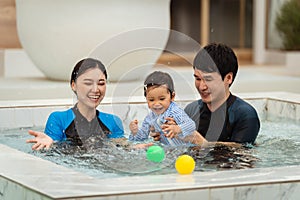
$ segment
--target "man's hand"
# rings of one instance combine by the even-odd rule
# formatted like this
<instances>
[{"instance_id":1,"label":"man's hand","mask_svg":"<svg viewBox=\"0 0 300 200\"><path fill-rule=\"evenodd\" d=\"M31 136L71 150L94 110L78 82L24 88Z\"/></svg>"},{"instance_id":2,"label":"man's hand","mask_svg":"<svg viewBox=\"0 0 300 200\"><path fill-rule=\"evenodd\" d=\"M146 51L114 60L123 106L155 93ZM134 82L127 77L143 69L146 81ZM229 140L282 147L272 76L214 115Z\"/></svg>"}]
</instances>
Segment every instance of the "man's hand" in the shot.
<instances>
[{"instance_id":1,"label":"man's hand","mask_svg":"<svg viewBox=\"0 0 300 200\"><path fill-rule=\"evenodd\" d=\"M177 125L170 124L172 125L167 124L163 124L161 127L163 131L165 136L169 138L173 138L178 136L177 135L181 133L181 128Z\"/></svg>"},{"instance_id":2,"label":"man's hand","mask_svg":"<svg viewBox=\"0 0 300 200\"><path fill-rule=\"evenodd\" d=\"M179 127L174 119L175 118L170 117L166 117L165 119L166 121L161 127L163 132L164 132L166 137L171 138L177 137L176 136L176 135L181 133L182 132L180 127Z\"/></svg>"},{"instance_id":3,"label":"man's hand","mask_svg":"<svg viewBox=\"0 0 300 200\"><path fill-rule=\"evenodd\" d=\"M150 128L150 136L153 137L154 142L155 141L159 141L160 139L160 133L159 132L155 132L155 128L152 126Z\"/></svg>"}]
</instances>

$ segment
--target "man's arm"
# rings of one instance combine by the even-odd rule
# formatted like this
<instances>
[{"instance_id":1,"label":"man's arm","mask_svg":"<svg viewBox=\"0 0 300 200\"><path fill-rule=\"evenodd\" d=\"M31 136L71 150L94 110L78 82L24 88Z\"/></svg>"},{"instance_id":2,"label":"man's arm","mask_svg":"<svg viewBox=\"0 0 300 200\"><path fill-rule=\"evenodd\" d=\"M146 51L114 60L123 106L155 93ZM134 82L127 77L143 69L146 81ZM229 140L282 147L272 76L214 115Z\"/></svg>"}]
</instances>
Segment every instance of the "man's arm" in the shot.
<instances>
[{"instance_id":1,"label":"man's arm","mask_svg":"<svg viewBox=\"0 0 300 200\"><path fill-rule=\"evenodd\" d=\"M233 142L244 143L249 143L253 144L254 143L259 132L260 126L260 121L257 114L256 110L249 104L243 101L240 101L240 106L237 107L230 112L234 112L234 117L233 122L230 122L233 124L232 129L231 141Z\"/></svg>"}]
</instances>

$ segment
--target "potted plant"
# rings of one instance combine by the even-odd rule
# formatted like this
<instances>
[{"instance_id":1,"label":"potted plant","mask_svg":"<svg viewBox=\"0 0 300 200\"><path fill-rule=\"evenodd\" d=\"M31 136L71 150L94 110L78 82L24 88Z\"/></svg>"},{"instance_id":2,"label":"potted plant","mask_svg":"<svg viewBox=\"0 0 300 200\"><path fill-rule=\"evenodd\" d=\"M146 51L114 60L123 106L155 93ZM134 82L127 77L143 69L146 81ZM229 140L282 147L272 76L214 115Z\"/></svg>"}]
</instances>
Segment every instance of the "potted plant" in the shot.
<instances>
[{"instance_id":1,"label":"potted plant","mask_svg":"<svg viewBox=\"0 0 300 200\"><path fill-rule=\"evenodd\" d=\"M276 18L275 25L282 39L283 46L282 49L286 51L286 64L288 68L297 69L299 70L300 66L300 30L300 0L289 0L284 3L281 8Z\"/></svg>"},{"instance_id":2,"label":"potted plant","mask_svg":"<svg viewBox=\"0 0 300 200\"><path fill-rule=\"evenodd\" d=\"M279 14L277 15L276 22L276 27L282 38L283 42L283 46L284 50L286 50L295 51L300 50L300 0L290 0L286 2L285 2L281 8Z\"/></svg>"}]
</instances>

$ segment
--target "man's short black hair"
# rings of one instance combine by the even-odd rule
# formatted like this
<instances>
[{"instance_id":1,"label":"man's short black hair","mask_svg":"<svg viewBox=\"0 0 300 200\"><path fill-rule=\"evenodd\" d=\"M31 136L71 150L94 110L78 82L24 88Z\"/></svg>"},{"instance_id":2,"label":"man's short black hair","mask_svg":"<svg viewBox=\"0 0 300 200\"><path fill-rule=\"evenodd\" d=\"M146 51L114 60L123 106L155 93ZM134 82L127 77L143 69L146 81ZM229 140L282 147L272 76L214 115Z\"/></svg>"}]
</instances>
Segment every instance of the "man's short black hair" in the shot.
<instances>
[{"instance_id":1,"label":"man's short black hair","mask_svg":"<svg viewBox=\"0 0 300 200\"><path fill-rule=\"evenodd\" d=\"M201 70L201 71L210 73L211 72L218 72L221 76L223 81L226 75L231 72L233 73L233 78L232 82L233 82L237 73L238 69L238 63L237 58L233 50L229 47L224 44L223 44L212 43L207 45L198 52L194 60L193 66L194 70L195 68Z\"/></svg>"}]
</instances>

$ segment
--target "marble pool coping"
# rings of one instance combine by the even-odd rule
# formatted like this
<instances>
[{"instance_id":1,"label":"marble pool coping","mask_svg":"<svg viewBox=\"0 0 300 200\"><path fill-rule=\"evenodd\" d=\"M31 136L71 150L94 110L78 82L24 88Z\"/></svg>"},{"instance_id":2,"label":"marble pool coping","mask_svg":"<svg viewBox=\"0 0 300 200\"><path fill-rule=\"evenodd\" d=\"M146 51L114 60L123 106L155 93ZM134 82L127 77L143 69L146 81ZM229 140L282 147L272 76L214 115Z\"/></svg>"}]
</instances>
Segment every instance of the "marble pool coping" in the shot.
<instances>
[{"instance_id":1,"label":"marble pool coping","mask_svg":"<svg viewBox=\"0 0 300 200\"><path fill-rule=\"evenodd\" d=\"M81 173L28 154L16 150L4 145L0 144L0 197L9 199L9 197L31 199L73 199L77 198L86 199L133 199L137 198L150 199L200 199L216 199L220 198L233 199L256 199L267 195L268 199L276 199L284 195L290 199L297 199L300 195L300 166L260 168L226 171L195 172L190 175L169 174L167 175L141 175L99 179ZM293 116L296 120L300 120L300 95L291 93L281 92L271 93L259 93L239 94L237 95L247 100L252 100L267 99L292 104L295 111ZM61 100L11 101L7 102L3 101L0 102L0 115L11 109L21 109L57 106L73 106L73 101L69 99L59 99ZM119 103L124 103L124 99L106 99L103 104ZM130 103L143 103L144 99L140 97L130 99ZM258 106L264 107L265 103Z\"/></svg>"},{"instance_id":2,"label":"marble pool coping","mask_svg":"<svg viewBox=\"0 0 300 200\"><path fill-rule=\"evenodd\" d=\"M245 189L251 187L268 186L264 191L273 192L286 192L290 188L291 195L300 195L300 166L247 169L242 170L203 172L195 172L190 175L177 175L179 174L137 176L97 179L89 176L66 168L55 164L51 162L19 151L11 148L4 145L0 145L0 151L5 153L0 153L1 171L1 185L5 185L5 183L10 181L27 189L26 198L38 195L52 199L84 198L119 196L130 197L140 195L148 195L160 197L163 193L168 196L167 192L176 193L186 199L195 199L195 192L202 195L202 199L209 199L209 196L212 191L225 191L229 195L233 195L237 188ZM16 186L11 186L8 183L2 194L8 196L10 192L13 193Z\"/></svg>"}]
</instances>

